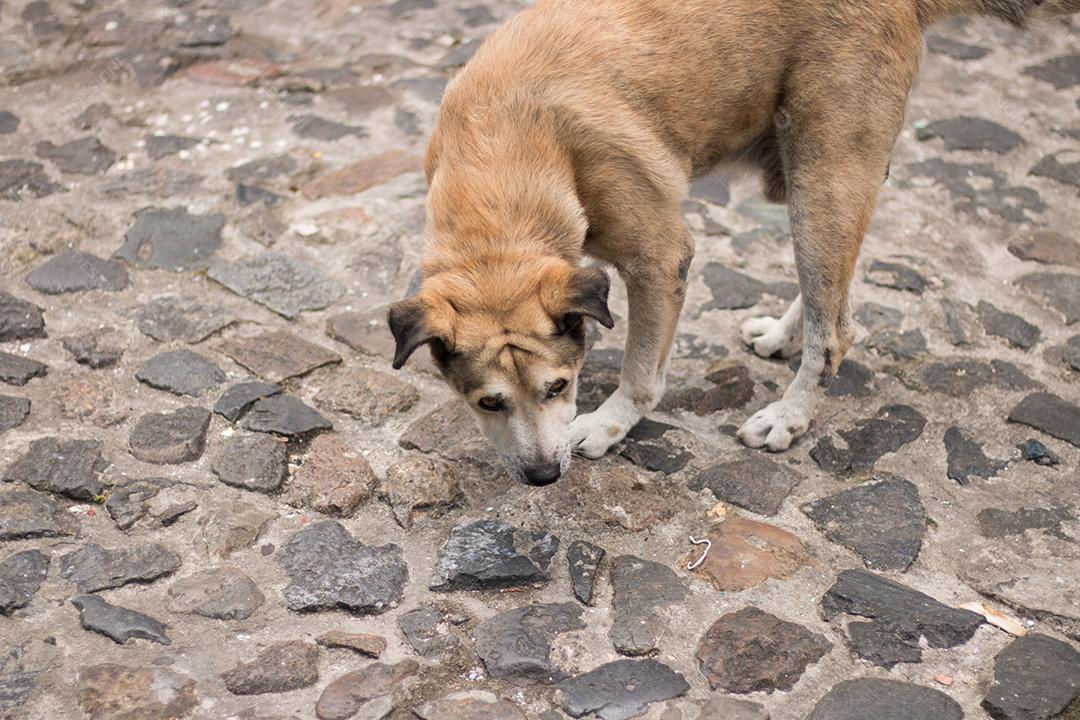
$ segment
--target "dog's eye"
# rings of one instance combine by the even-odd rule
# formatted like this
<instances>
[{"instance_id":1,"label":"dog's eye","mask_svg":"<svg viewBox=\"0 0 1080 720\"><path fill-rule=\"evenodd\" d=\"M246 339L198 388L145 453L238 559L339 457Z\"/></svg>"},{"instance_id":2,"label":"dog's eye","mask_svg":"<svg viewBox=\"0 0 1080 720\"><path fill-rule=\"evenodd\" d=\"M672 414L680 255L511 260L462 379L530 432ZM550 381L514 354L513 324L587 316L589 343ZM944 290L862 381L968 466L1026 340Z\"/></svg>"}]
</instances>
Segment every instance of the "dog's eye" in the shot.
<instances>
[{"instance_id":1,"label":"dog's eye","mask_svg":"<svg viewBox=\"0 0 1080 720\"><path fill-rule=\"evenodd\" d=\"M546 395L547 399L552 399L561 394L568 384L566 380L560 379L552 383L549 387Z\"/></svg>"},{"instance_id":2,"label":"dog's eye","mask_svg":"<svg viewBox=\"0 0 1080 720\"><path fill-rule=\"evenodd\" d=\"M489 412L496 412L502 410L505 406L503 401L500 397L494 396L487 396L482 398L478 402L478 406L482 409Z\"/></svg>"}]
</instances>

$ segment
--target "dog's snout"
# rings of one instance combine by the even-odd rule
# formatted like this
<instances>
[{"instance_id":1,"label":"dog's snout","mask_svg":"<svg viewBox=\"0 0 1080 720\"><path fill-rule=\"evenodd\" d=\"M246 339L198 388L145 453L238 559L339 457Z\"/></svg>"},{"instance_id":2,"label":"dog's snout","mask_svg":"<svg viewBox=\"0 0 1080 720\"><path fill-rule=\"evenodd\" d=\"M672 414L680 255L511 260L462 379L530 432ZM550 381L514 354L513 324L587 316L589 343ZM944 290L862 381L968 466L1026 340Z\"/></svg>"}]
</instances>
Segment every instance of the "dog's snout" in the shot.
<instances>
[{"instance_id":1,"label":"dog's snout","mask_svg":"<svg viewBox=\"0 0 1080 720\"><path fill-rule=\"evenodd\" d=\"M526 481L529 485L538 486L544 486L549 485L557 481L561 475L561 466L558 462L549 464L539 465L525 468L524 473Z\"/></svg>"}]
</instances>

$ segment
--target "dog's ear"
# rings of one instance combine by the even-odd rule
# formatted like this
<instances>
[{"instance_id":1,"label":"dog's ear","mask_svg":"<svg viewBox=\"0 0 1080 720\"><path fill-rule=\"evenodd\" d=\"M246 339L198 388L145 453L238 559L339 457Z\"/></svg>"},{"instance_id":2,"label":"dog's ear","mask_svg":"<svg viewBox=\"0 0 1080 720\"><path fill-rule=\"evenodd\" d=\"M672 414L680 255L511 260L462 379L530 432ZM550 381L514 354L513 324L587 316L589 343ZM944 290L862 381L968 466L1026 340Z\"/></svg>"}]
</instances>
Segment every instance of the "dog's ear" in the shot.
<instances>
[{"instance_id":1,"label":"dog's ear","mask_svg":"<svg viewBox=\"0 0 1080 720\"><path fill-rule=\"evenodd\" d=\"M614 328L614 320L608 308L608 298L610 287L610 278L604 270L598 267L587 267L573 269L568 284L566 305L562 322L564 328L574 327L582 317L591 317L608 329Z\"/></svg>"},{"instance_id":2,"label":"dog's ear","mask_svg":"<svg viewBox=\"0 0 1080 720\"><path fill-rule=\"evenodd\" d=\"M429 328L422 303L416 296L389 306L388 323L396 344L395 354L392 365L394 369L401 369L414 352L423 345L436 342L438 338Z\"/></svg>"}]
</instances>

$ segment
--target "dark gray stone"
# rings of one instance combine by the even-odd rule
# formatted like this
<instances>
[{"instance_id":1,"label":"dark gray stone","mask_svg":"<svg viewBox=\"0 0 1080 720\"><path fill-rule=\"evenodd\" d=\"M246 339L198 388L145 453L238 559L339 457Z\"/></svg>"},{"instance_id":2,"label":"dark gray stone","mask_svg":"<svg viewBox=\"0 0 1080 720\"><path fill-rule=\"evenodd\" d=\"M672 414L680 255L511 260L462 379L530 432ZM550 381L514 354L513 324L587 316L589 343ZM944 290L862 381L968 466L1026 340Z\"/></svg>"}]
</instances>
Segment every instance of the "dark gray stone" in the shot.
<instances>
[{"instance_id":1,"label":"dark gray stone","mask_svg":"<svg viewBox=\"0 0 1080 720\"><path fill-rule=\"evenodd\" d=\"M743 407L754 397L754 383L746 366L723 361L724 366L713 370L705 377L715 385L707 388L691 387L680 389L672 389L664 398L659 406L661 410L683 409L692 411L700 417L724 410Z\"/></svg>"},{"instance_id":2,"label":"dark gray stone","mask_svg":"<svg viewBox=\"0 0 1080 720\"><path fill-rule=\"evenodd\" d=\"M204 176L165 167L151 167L104 178L100 186L103 193L112 196L145 196L166 199L203 192Z\"/></svg>"},{"instance_id":3,"label":"dark gray stone","mask_svg":"<svg viewBox=\"0 0 1080 720\"><path fill-rule=\"evenodd\" d=\"M28 415L30 411L31 403L29 399L14 396L0 395L0 435L7 431L20 425Z\"/></svg>"},{"instance_id":4,"label":"dark gray stone","mask_svg":"<svg viewBox=\"0 0 1080 720\"><path fill-rule=\"evenodd\" d=\"M134 582L150 582L179 568L181 563L179 557L161 545L155 544L143 544L117 548L105 548L92 542L77 550L63 555L60 559L60 575L75 584L81 593L90 593L111 588L116 588Z\"/></svg>"},{"instance_id":5,"label":"dark gray stone","mask_svg":"<svg viewBox=\"0 0 1080 720\"><path fill-rule=\"evenodd\" d=\"M943 313L949 341L952 345L957 346L970 344L971 340L965 321L962 317L963 312L959 304L947 298L940 298L940 306Z\"/></svg>"},{"instance_id":6,"label":"dark gray stone","mask_svg":"<svg viewBox=\"0 0 1080 720\"><path fill-rule=\"evenodd\" d=\"M192 271L205 270L209 265L213 254L222 245L221 234L225 221L222 214L191 215L185 206L167 209L147 207L136 211L134 225L126 232L124 244L114 252L114 256L121 258L138 267L150 267L176 271Z\"/></svg>"},{"instance_id":7,"label":"dark gray stone","mask_svg":"<svg viewBox=\"0 0 1080 720\"><path fill-rule=\"evenodd\" d=\"M763 457L759 452L747 453L743 458L710 466L700 472L689 484L690 489L696 491L708 488L716 498L761 515L775 516L790 493L804 478L793 469Z\"/></svg>"},{"instance_id":8,"label":"dark gray stone","mask_svg":"<svg viewBox=\"0 0 1080 720\"><path fill-rule=\"evenodd\" d=\"M624 659L605 664L591 671L563 681L558 686L562 699L562 709L573 718L581 718L593 712L598 720L628 720L644 713L648 705L684 695L690 688L683 675L663 664L651 659L639 660Z\"/></svg>"},{"instance_id":9,"label":"dark gray stone","mask_svg":"<svg viewBox=\"0 0 1080 720\"><path fill-rule=\"evenodd\" d=\"M29 302L19 299L4 291L0 291L0 342L34 338L42 338L46 336L45 325L41 309Z\"/></svg>"},{"instance_id":10,"label":"dark gray stone","mask_svg":"<svg viewBox=\"0 0 1080 720\"><path fill-rule=\"evenodd\" d=\"M129 446L133 456L145 462L157 464L177 464L198 459L203 453L210 416L210 412L200 407L188 406L169 413L148 413L139 418L129 437Z\"/></svg>"},{"instance_id":11,"label":"dark gray stone","mask_svg":"<svg viewBox=\"0 0 1080 720\"><path fill-rule=\"evenodd\" d=\"M261 399L280 394L281 388L276 385L257 381L239 383L228 388L215 403L214 412L224 417L231 422L235 422L248 412L255 403Z\"/></svg>"},{"instance_id":12,"label":"dark gray stone","mask_svg":"<svg viewBox=\"0 0 1080 720\"><path fill-rule=\"evenodd\" d=\"M290 320L306 310L317 310L329 306L344 293L344 287L314 267L277 252L266 252L250 260L234 262L218 261L211 265L208 276L235 293L265 306Z\"/></svg>"},{"instance_id":13,"label":"dark gray stone","mask_svg":"<svg viewBox=\"0 0 1080 720\"><path fill-rule=\"evenodd\" d=\"M529 682L556 682L565 678L565 674L550 662L549 657L553 640L560 633L584 629L581 607L573 603L536 604L503 612L481 623L474 631L477 653L484 662L490 677Z\"/></svg>"},{"instance_id":14,"label":"dark gray stone","mask_svg":"<svg viewBox=\"0 0 1080 720\"><path fill-rule=\"evenodd\" d=\"M266 493L271 493L279 490L287 475L288 461L286 444L268 435L241 435L228 438L214 459L212 465L212 470L224 484L247 490Z\"/></svg>"},{"instance_id":15,"label":"dark gray stone","mask_svg":"<svg viewBox=\"0 0 1080 720\"><path fill-rule=\"evenodd\" d=\"M284 198L283 196L261 187L253 185L239 184L236 187L236 197L237 201L241 206L246 207L259 203L267 207L275 205L281 202Z\"/></svg>"},{"instance_id":16,"label":"dark gray stone","mask_svg":"<svg viewBox=\"0 0 1080 720\"><path fill-rule=\"evenodd\" d=\"M850 359L845 359L841 364L833 380L825 394L830 397L869 397L874 393L872 385L875 373L869 367Z\"/></svg>"},{"instance_id":17,"label":"dark gray stone","mask_svg":"<svg viewBox=\"0 0 1080 720\"><path fill-rule=\"evenodd\" d=\"M1030 461L1042 466L1052 467L1058 465L1060 461L1056 454L1052 453L1045 445L1034 439L1029 439L1018 447L1022 452L1022 458L1026 461Z\"/></svg>"},{"instance_id":18,"label":"dark gray stone","mask_svg":"<svg viewBox=\"0 0 1080 720\"><path fill-rule=\"evenodd\" d=\"M296 532L275 553L276 560L291 581L281 592L288 608L297 611L323 610L342 608L358 614L378 614L388 610L400 601L409 573L398 545L369 546L357 540L338 522L324 521Z\"/></svg>"},{"instance_id":19,"label":"dark gray stone","mask_svg":"<svg viewBox=\"0 0 1080 720\"><path fill-rule=\"evenodd\" d=\"M229 325L232 321L221 307L204 304L194 299L171 295L164 295L153 299L139 307L134 316L137 328L145 335L161 342L177 341L192 344L201 342L214 333Z\"/></svg>"},{"instance_id":20,"label":"dark gray stone","mask_svg":"<svg viewBox=\"0 0 1080 720\"><path fill-rule=\"evenodd\" d=\"M1033 294L1044 301L1065 319L1066 324L1071 325L1080 321L1080 275L1074 275L1059 273L1032 273L1019 278L1015 284L1022 289Z\"/></svg>"},{"instance_id":21,"label":"dark gray stone","mask_svg":"<svg viewBox=\"0 0 1080 720\"><path fill-rule=\"evenodd\" d=\"M932 122L916 132L917 140L924 141L940 137L944 142L946 151L964 150L969 151L987 151L999 154L1006 154L1025 142L1023 137L995 122L981 118L971 117L959 117Z\"/></svg>"},{"instance_id":22,"label":"dark gray stone","mask_svg":"<svg viewBox=\"0 0 1080 720\"><path fill-rule=\"evenodd\" d=\"M904 479L890 476L856 487L844 490L816 501L803 505L801 509L830 540L851 549L862 557L866 567L881 571L906 571L918 556L926 529L926 513L915 485Z\"/></svg>"},{"instance_id":23,"label":"dark gray stone","mask_svg":"<svg viewBox=\"0 0 1080 720\"><path fill-rule=\"evenodd\" d=\"M1080 187L1080 162L1065 163L1059 160L1056 154L1051 154L1041 159L1030 171L1030 175L1051 179L1074 188ZM1076 265L1074 260L1071 264Z\"/></svg>"},{"instance_id":24,"label":"dark gray stone","mask_svg":"<svg viewBox=\"0 0 1080 720\"><path fill-rule=\"evenodd\" d=\"M1051 84L1058 90L1068 89L1080 85L1080 54L1058 56L1040 64L1025 68L1024 73L1043 81Z\"/></svg>"},{"instance_id":25,"label":"dark gray stone","mask_svg":"<svg viewBox=\"0 0 1080 720\"><path fill-rule=\"evenodd\" d=\"M99 369L112 367L118 364L123 354L123 348L114 340L109 337L110 330L96 330L82 335L64 338L62 342L63 346L72 356L77 363L85 365L93 369Z\"/></svg>"},{"instance_id":26,"label":"dark gray stone","mask_svg":"<svg viewBox=\"0 0 1080 720\"><path fill-rule=\"evenodd\" d=\"M994 720L1049 720L1053 718L1064 720L1075 717L1080 710L1080 653L1069 644L1042 634L1033 634L1014 641L995 658L994 681L981 705Z\"/></svg>"},{"instance_id":27,"label":"dark gray stone","mask_svg":"<svg viewBox=\"0 0 1080 720\"><path fill-rule=\"evenodd\" d=\"M963 485L968 485L972 476L986 479L994 477L1007 466L1007 462L992 460L984 454L981 444L968 437L958 428L954 426L947 429L944 439L948 460L948 477Z\"/></svg>"},{"instance_id":28,"label":"dark gray stone","mask_svg":"<svg viewBox=\"0 0 1080 720\"><path fill-rule=\"evenodd\" d=\"M579 414L594 411L611 395L618 386L623 355L623 349L594 349L587 354L578 378L578 394L577 401Z\"/></svg>"},{"instance_id":29,"label":"dark gray stone","mask_svg":"<svg viewBox=\"0 0 1080 720\"><path fill-rule=\"evenodd\" d=\"M1080 372L1080 334L1069 339L1066 344L1063 353L1063 360L1073 371Z\"/></svg>"},{"instance_id":30,"label":"dark gray stone","mask_svg":"<svg viewBox=\"0 0 1080 720\"><path fill-rule=\"evenodd\" d=\"M77 528L76 521L66 508L59 505L49 496L29 489L18 489L13 491L0 494L0 541L25 539L41 537L56 537L75 535Z\"/></svg>"},{"instance_id":31,"label":"dark gray stone","mask_svg":"<svg viewBox=\"0 0 1080 720\"><path fill-rule=\"evenodd\" d=\"M284 395L275 395L255 401L244 418L243 427L251 431L270 433L291 437L303 436L320 431L332 429L332 424L315 410L298 399Z\"/></svg>"},{"instance_id":32,"label":"dark gray stone","mask_svg":"<svg viewBox=\"0 0 1080 720\"><path fill-rule=\"evenodd\" d=\"M270 693L281 693L311 686L318 681L318 646L308 642L297 640L272 644L264 649L250 662L240 664L221 676L227 688L231 693L238 695L254 695Z\"/></svg>"},{"instance_id":33,"label":"dark gray stone","mask_svg":"<svg viewBox=\"0 0 1080 720\"><path fill-rule=\"evenodd\" d=\"M48 574L49 558L39 550L32 549L13 554L0 562L0 615L11 615L14 611L28 606Z\"/></svg>"},{"instance_id":34,"label":"dark gray stone","mask_svg":"<svg viewBox=\"0 0 1080 720\"><path fill-rule=\"evenodd\" d=\"M196 138L171 135L149 135L144 138L145 149L150 159L157 160L173 155L196 146L200 141Z\"/></svg>"},{"instance_id":35,"label":"dark gray stone","mask_svg":"<svg viewBox=\"0 0 1080 720\"><path fill-rule=\"evenodd\" d=\"M226 174L227 178L234 183L251 183L264 182L281 176L290 174L298 170L299 166L297 162L287 155L281 155L255 160L229 169Z\"/></svg>"},{"instance_id":36,"label":"dark gray stone","mask_svg":"<svg viewBox=\"0 0 1080 720\"><path fill-rule=\"evenodd\" d=\"M976 217L986 213L995 215L1008 222L1020 224L1030 222L1046 209L1046 205L1036 191L1028 187L1010 185L1006 174L995 169L993 165L984 163L974 164L949 163L939 158L932 158L925 161L909 164L908 169L913 176L930 178L944 186L954 201L956 209Z\"/></svg>"},{"instance_id":37,"label":"dark gray stone","mask_svg":"<svg viewBox=\"0 0 1080 720\"><path fill-rule=\"evenodd\" d=\"M1060 524L1076 519L1067 507L1051 507L1049 508L1020 508L1016 510L1007 510L995 508L988 508L981 511L976 518L980 534L988 538L998 538L1021 535L1027 530L1036 529L1063 540L1069 540Z\"/></svg>"},{"instance_id":38,"label":"dark gray stone","mask_svg":"<svg viewBox=\"0 0 1080 720\"><path fill-rule=\"evenodd\" d=\"M458 45L452 49L438 62L437 67L440 69L447 70L463 66L468 62L479 48L481 41L479 38L474 38ZM434 0L397 0L396 5L405 2L411 3L420 2L431 3L430 7L434 7Z\"/></svg>"},{"instance_id":39,"label":"dark gray stone","mask_svg":"<svg viewBox=\"0 0 1080 720\"><path fill-rule=\"evenodd\" d=\"M657 643L663 631L663 621L660 614L666 607L683 601L688 593L683 581L668 566L629 555L614 557L611 568L611 582L613 589L612 611L613 619L608 635L619 654L631 656L647 655L657 650Z\"/></svg>"},{"instance_id":40,"label":"dark gray stone","mask_svg":"<svg viewBox=\"0 0 1080 720\"><path fill-rule=\"evenodd\" d=\"M160 491L174 484L170 480L163 478L148 478L128 482L111 488L104 506L120 530L125 531L130 529L149 512L149 501L156 497Z\"/></svg>"},{"instance_id":41,"label":"dark gray stone","mask_svg":"<svg viewBox=\"0 0 1080 720\"><path fill-rule=\"evenodd\" d=\"M179 349L160 353L148 359L135 374L136 379L154 388L164 390L177 395L198 396L216 387L226 380L226 375L217 365L203 356L186 349Z\"/></svg>"},{"instance_id":42,"label":"dark gray stone","mask_svg":"<svg viewBox=\"0 0 1080 720\"><path fill-rule=\"evenodd\" d=\"M332 121L313 115L293 115L286 119L291 123L294 134L302 138L326 141L335 141L350 135L359 138L364 138L369 136L368 130L360 126L350 126Z\"/></svg>"},{"instance_id":43,"label":"dark gray stone","mask_svg":"<svg viewBox=\"0 0 1080 720\"><path fill-rule=\"evenodd\" d=\"M865 279L872 284L882 287L909 292L921 295L929 285L929 281L920 272L904 264L874 260L869 267Z\"/></svg>"},{"instance_id":44,"label":"dark gray stone","mask_svg":"<svg viewBox=\"0 0 1080 720\"><path fill-rule=\"evenodd\" d=\"M166 634L167 625L144 613L113 605L95 595L81 595L71 599L71 603L80 610L80 624L84 629L97 632L108 637L118 644L123 644L133 638L145 639L164 645L170 645L171 641Z\"/></svg>"},{"instance_id":45,"label":"dark gray stone","mask_svg":"<svg viewBox=\"0 0 1080 720\"><path fill-rule=\"evenodd\" d=\"M61 494L76 500L89 501L100 495L104 487L100 480L100 473L110 464L101 456L101 442L94 440L64 440L58 437L46 437L31 442L27 452L7 468L3 476L5 482L21 481L39 490Z\"/></svg>"},{"instance_id":46,"label":"dark gray stone","mask_svg":"<svg viewBox=\"0 0 1080 720\"><path fill-rule=\"evenodd\" d=\"M693 455L664 435L669 431L678 429L674 426L645 418L630 430L626 437L626 441L618 453L634 464L647 470L670 475L680 471L693 459Z\"/></svg>"},{"instance_id":47,"label":"dark gray stone","mask_svg":"<svg viewBox=\"0 0 1080 720\"><path fill-rule=\"evenodd\" d=\"M35 677L39 673L26 671L20 661L23 649L17 646L0 656L0 711L10 711L15 710L25 704L34 688Z\"/></svg>"},{"instance_id":48,"label":"dark gray stone","mask_svg":"<svg viewBox=\"0 0 1080 720\"><path fill-rule=\"evenodd\" d=\"M1026 233L1008 245L1009 252L1022 260L1035 262L1043 264L1059 264L1080 268L1080 243L1060 233L1051 230L1039 229ZM1074 184L1080 184L1079 177Z\"/></svg>"},{"instance_id":49,"label":"dark gray stone","mask_svg":"<svg viewBox=\"0 0 1080 720\"><path fill-rule=\"evenodd\" d=\"M712 300L701 307L703 312L714 309L727 310L743 309L755 306L766 294L775 296L785 300L793 300L799 293L797 284L788 282L765 283L715 262L709 262L702 269L702 278L712 294Z\"/></svg>"},{"instance_id":50,"label":"dark gray stone","mask_svg":"<svg viewBox=\"0 0 1080 720\"><path fill-rule=\"evenodd\" d=\"M927 48L931 53L948 56L956 60L977 60L983 58L991 52L990 48L967 44L932 32L926 39Z\"/></svg>"},{"instance_id":51,"label":"dark gray stone","mask_svg":"<svg viewBox=\"0 0 1080 720\"><path fill-rule=\"evenodd\" d=\"M817 662L832 649L832 644L823 636L794 623L784 621L755 607L747 607L735 612L724 615L711 625L700 640L695 654L701 671L713 689L729 693L742 694L791 690L809 665Z\"/></svg>"},{"instance_id":52,"label":"dark gray stone","mask_svg":"<svg viewBox=\"0 0 1080 720\"><path fill-rule=\"evenodd\" d=\"M10 134L16 131L20 123L20 119L9 111L0 111L0 134Z\"/></svg>"},{"instance_id":53,"label":"dark gray stone","mask_svg":"<svg viewBox=\"0 0 1080 720\"><path fill-rule=\"evenodd\" d=\"M598 578L600 564L606 553L604 549L587 541L579 540L569 544L567 551L567 558L572 588L575 598L584 605L591 605L595 584Z\"/></svg>"},{"instance_id":54,"label":"dark gray stone","mask_svg":"<svg viewBox=\"0 0 1080 720\"><path fill-rule=\"evenodd\" d=\"M97 138L87 137L58 146L48 141L37 143L35 150L38 157L52 161L63 173L92 175L102 173L109 169L116 160L116 153L101 143Z\"/></svg>"},{"instance_id":55,"label":"dark gray stone","mask_svg":"<svg viewBox=\"0 0 1080 720\"><path fill-rule=\"evenodd\" d=\"M1026 350L1035 346L1041 340L1041 332L1038 327L1028 322L1018 315L1002 311L988 302L980 301L976 308L980 322L987 334L1006 339L1012 346Z\"/></svg>"},{"instance_id":56,"label":"dark gray stone","mask_svg":"<svg viewBox=\"0 0 1080 720\"><path fill-rule=\"evenodd\" d=\"M730 193L728 179L724 174L715 173L697 178L691 183L689 197L725 207L730 201Z\"/></svg>"},{"instance_id":57,"label":"dark gray stone","mask_svg":"<svg viewBox=\"0 0 1080 720\"><path fill-rule=\"evenodd\" d=\"M549 578L549 565L559 545L559 539L551 534L520 529L496 519L482 519L457 525L453 528L447 541L441 550L428 588L435 591L520 587L546 582Z\"/></svg>"},{"instance_id":58,"label":"dark gray stone","mask_svg":"<svg viewBox=\"0 0 1080 720\"><path fill-rule=\"evenodd\" d=\"M224 45L236 34L227 15L218 14L214 15L179 15L173 27L173 31L181 47L208 47Z\"/></svg>"},{"instance_id":59,"label":"dark gray stone","mask_svg":"<svg viewBox=\"0 0 1080 720\"><path fill-rule=\"evenodd\" d=\"M420 656L429 659L436 659L460 646L460 642L456 636L439 628L447 623L442 612L433 607L427 606L407 612L398 618L398 624L407 641Z\"/></svg>"},{"instance_id":60,"label":"dark gray stone","mask_svg":"<svg viewBox=\"0 0 1080 720\"><path fill-rule=\"evenodd\" d=\"M946 694L933 689L895 680L872 678L863 678L842 682L831 689L817 704L807 720L907 720L963 720L964 714L960 706Z\"/></svg>"},{"instance_id":61,"label":"dark gray stone","mask_svg":"<svg viewBox=\"0 0 1080 720\"><path fill-rule=\"evenodd\" d=\"M1039 392L1028 395L1010 412L1009 421L1030 426L1080 448L1080 407L1052 394L1045 392Z\"/></svg>"},{"instance_id":62,"label":"dark gray stone","mask_svg":"<svg viewBox=\"0 0 1080 720\"><path fill-rule=\"evenodd\" d=\"M0 351L0 381L17 386L25 385L31 378L42 377L47 374L48 366L33 359Z\"/></svg>"},{"instance_id":63,"label":"dark gray stone","mask_svg":"<svg viewBox=\"0 0 1080 720\"><path fill-rule=\"evenodd\" d=\"M898 360L911 360L927 353L927 342L924 335L920 329L913 329L904 332L888 331L871 335L866 342L866 346L893 357Z\"/></svg>"},{"instance_id":64,"label":"dark gray stone","mask_svg":"<svg viewBox=\"0 0 1080 720\"><path fill-rule=\"evenodd\" d=\"M39 163L16 159L0 161L0 197L12 201L19 201L23 191L37 198L41 198L64 190L63 186L52 182L44 171L44 167Z\"/></svg>"},{"instance_id":65,"label":"dark gray stone","mask_svg":"<svg viewBox=\"0 0 1080 720\"><path fill-rule=\"evenodd\" d=\"M853 622L849 624L848 646L858 655L876 665L889 668L899 662L918 662L921 658L920 638L924 638L931 648L951 648L969 641L984 619L981 615L947 606L920 592L865 570L843 570L821 601L822 616L831 621L840 614L869 618L870 622Z\"/></svg>"},{"instance_id":66,"label":"dark gray stone","mask_svg":"<svg viewBox=\"0 0 1080 720\"><path fill-rule=\"evenodd\" d=\"M838 473L851 472L855 473L870 472L879 458L886 454L895 452L920 437L926 425L926 418L913 408L903 405L885 405L871 418L858 421L853 429L838 432L848 447L842 449L836 447L831 437L823 437L810 452L811 456L823 469Z\"/></svg>"},{"instance_id":67,"label":"dark gray stone","mask_svg":"<svg viewBox=\"0 0 1080 720\"><path fill-rule=\"evenodd\" d=\"M198 615L220 620L242 620L248 618L263 605L265 598L253 580L240 570L229 566L196 572L192 575L176 580L169 589L167 606L170 612Z\"/></svg>"},{"instance_id":68,"label":"dark gray stone","mask_svg":"<svg viewBox=\"0 0 1080 720\"><path fill-rule=\"evenodd\" d=\"M960 359L951 361L929 364L919 372L919 381L928 389L959 398L966 398L979 389L985 387L995 387L1007 390L1028 390L1038 388L1039 384L1029 378L1013 364L997 360L988 363L971 359Z\"/></svg>"},{"instance_id":69,"label":"dark gray stone","mask_svg":"<svg viewBox=\"0 0 1080 720\"><path fill-rule=\"evenodd\" d=\"M128 285L128 274L124 267L113 261L109 261L81 251L67 251L51 258L34 269L25 278L28 285L39 292L50 295L97 290L102 290L112 292L124 290Z\"/></svg>"}]
</instances>

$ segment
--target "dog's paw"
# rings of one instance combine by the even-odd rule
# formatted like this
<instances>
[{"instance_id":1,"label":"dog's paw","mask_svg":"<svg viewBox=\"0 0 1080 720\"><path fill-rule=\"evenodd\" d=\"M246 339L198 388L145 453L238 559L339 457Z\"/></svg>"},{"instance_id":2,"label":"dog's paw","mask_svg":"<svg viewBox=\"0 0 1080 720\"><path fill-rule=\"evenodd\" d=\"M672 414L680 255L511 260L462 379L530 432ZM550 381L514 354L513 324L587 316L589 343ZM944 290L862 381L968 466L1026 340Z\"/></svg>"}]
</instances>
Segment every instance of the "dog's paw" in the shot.
<instances>
[{"instance_id":1,"label":"dog's paw","mask_svg":"<svg viewBox=\"0 0 1080 720\"><path fill-rule=\"evenodd\" d=\"M809 428L810 420L809 414L798 404L781 400L773 403L755 414L743 424L737 434L738 438L746 445L753 448L765 448L772 452L780 452L789 448L795 440L805 434Z\"/></svg>"},{"instance_id":2,"label":"dog's paw","mask_svg":"<svg viewBox=\"0 0 1080 720\"><path fill-rule=\"evenodd\" d=\"M779 354L782 358L787 358L799 352L801 348L801 339L797 331L797 326L793 327L782 319L770 317L755 317L743 322L740 329L743 342L752 349L760 357L769 358Z\"/></svg>"},{"instance_id":3,"label":"dog's paw","mask_svg":"<svg viewBox=\"0 0 1080 720\"><path fill-rule=\"evenodd\" d=\"M570 443L574 454L591 459L597 459L601 457L615 444L624 438L630 427L618 419L613 417L602 408L595 412L581 415L572 421L569 428L570 436Z\"/></svg>"}]
</instances>

